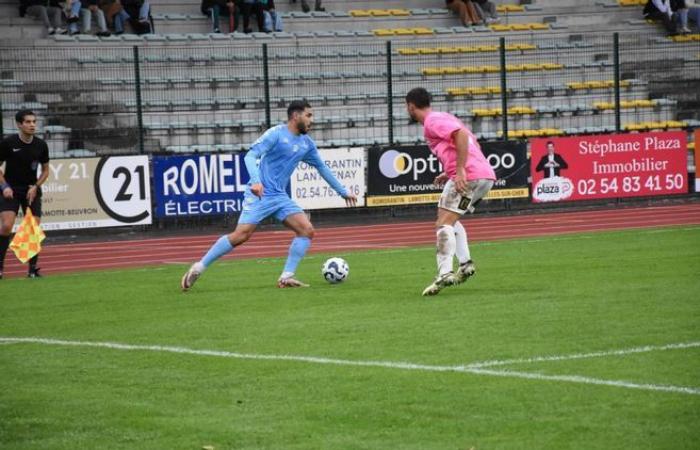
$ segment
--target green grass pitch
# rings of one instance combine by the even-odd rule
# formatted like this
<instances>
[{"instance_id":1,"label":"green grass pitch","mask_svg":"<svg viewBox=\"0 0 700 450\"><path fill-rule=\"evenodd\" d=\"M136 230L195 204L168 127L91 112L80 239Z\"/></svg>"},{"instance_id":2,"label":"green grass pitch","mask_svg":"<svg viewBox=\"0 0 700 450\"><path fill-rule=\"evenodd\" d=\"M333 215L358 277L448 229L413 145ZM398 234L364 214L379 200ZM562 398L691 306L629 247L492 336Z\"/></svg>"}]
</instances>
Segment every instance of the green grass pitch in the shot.
<instances>
[{"instance_id":1,"label":"green grass pitch","mask_svg":"<svg viewBox=\"0 0 700 450\"><path fill-rule=\"evenodd\" d=\"M350 262L350 278L335 287L322 281L319 268L327 255L311 255L302 262L298 278L313 284L310 289L277 289L275 285L282 259L224 261L211 267L189 294L179 292L179 279L186 266L176 266L51 276L41 280L7 279L0 282L0 337L30 337L237 352L255 355L292 355L358 361L404 362L432 366L460 366L477 362L562 355L700 342L700 227L680 227L480 243L471 246L478 272L471 281L428 299L419 296L436 271L433 247L338 254ZM514 363L489 368L536 375L534 379L478 373L328 364L279 359L257 360L198 354L0 341L0 449L35 449L229 449L697 449L700 438L700 346L584 358ZM594 384L590 380L620 381L644 388ZM689 387L691 392L663 392L662 386Z\"/></svg>"}]
</instances>

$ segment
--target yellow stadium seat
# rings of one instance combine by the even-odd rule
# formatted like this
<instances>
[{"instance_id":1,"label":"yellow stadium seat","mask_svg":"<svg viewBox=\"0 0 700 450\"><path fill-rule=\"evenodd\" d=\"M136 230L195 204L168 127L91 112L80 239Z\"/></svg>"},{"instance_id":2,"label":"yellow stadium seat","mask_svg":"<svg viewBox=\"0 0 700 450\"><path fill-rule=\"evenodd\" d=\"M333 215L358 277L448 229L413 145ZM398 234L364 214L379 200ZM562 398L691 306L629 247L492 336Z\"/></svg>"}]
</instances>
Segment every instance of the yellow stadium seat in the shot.
<instances>
[{"instance_id":1,"label":"yellow stadium seat","mask_svg":"<svg viewBox=\"0 0 700 450\"><path fill-rule=\"evenodd\" d=\"M404 9L390 9L386 11L388 11L390 15L395 16L407 16L411 15L410 10Z\"/></svg>"},{"instance_id":2,"label":"yellow stadium seat","mask_svg":"<svg viewBox=\"0 0 700 450\"><path fill-rule=\"evenodd\" d=\"M456 47L456 49L461 53L470 53L477 52L479 51L479 47L465 46Z\"/></svg>"},{"instance_id":3,"label":"yellow stadium seat","mask_svg":"<svg viewBox=\"0 0 700 450\"><path fill-rule=\"evenodd\" d=\"M411 29L413 32L413 34L420 35L431 35L435 33L432 29L423 27L418 27L420 28L415 28Z\"/></svg>"},{"instance_id":4,"label":"yellow stadium seat","mask_svg":"<svg viewBox=\"0 0 700 450\"><path fill-rule=\"evenodd\" d=\"M477 48L479 52L494 52L499 50L499 46L495 45L484 45L482 46L478 46Z\"/></svg>"},{"instance_id":5,"label":"yellow stadium seat","mask_svg":"<svg viewBox=\"0 0 700 450\"><path fill-rule=\"evenodd\" d=\"M527 24L529 25L529 29L534 30L547 30L549 29L549 25L548 24L540 23L530 23L532 24Z\"/></svg>"},{"instance_id":6,"label":"yellow stadium seat","mask_svg":"<svg viewBox=\"0 0 700 450\"><path fill-rule=\"evenodd\" d=\"M354 17L370 17L371 15L370 10L351 10L350 9L349 14Z\"/></svg>"},{"instance_id":7,"label":"yellow stadium seat","mask_svg":"<svg viewBox=\"0 0 700 450\"><path fill-rule=\"evenodd\" d=\"M489 27L494 31L510 31L510 26L508 25L497 24L493 24Z\"/></svg>"},{"instance_id":8,"label":"yellow stadium seat","mask_svg":"<svg viewBox=\"0 0 700 450\"><path fill-rule=\"evenodd\" d=\"M390 29L376 29L372 31L375 36L390 36L394 35L394 30Z\"/></svg>"},{"instance_id":9,"label":"yellow stadium seat","mask_svg":"<svg viewBox=\"0 0 700 450\"><path fill-rule=\"evenodd\" d=\"M440 68L423 68L422 70L422 74L426 76L437 75L441 75L442 73L442 69Z\"/></svg>"},{"instance_id":10,"label":"yellow stadium seat","mask_svg":"<svg viewBox=\"0 0 700 450\"><path fill-rule=\"evenodd\" d=\"M391 15L389 11L388 10L380 9L372 9L367 11L371 14L371 16L377 17L381 17L390 16Z\"/></svg>"},{"instance_id":11,"label":"yellow stadium seat","mask_svg":"<svg viewBox=\"0 0 700 450\"><path fill-rule=\"evenodd\" d=\"M398 50L398 53L402 55L416 55L420 54L419 49L413 48L403 48Z\"/></svg>"},{"instance_id":12,"label":"yellow stadium seat","mask_svg":"<svg viewBox=\"0 0 700 450\"><path fill-rule=\"evenodd\" d=\"M564 67L563 64L553 63L544 63L540 65L542 66L541 67L546 70L556 70L561 69Z\"/></svg>"},{"instance_id":13,"label":"yellow stadium seat","mask_svg":"<svg viewBox=\"0 0 700 450\"><path fill-rule=\"evenodd\" d=\"M436 50L441 54L451 54L458 53L458 51L456 47L437 47Z\"/></svg>"}]
</instances>

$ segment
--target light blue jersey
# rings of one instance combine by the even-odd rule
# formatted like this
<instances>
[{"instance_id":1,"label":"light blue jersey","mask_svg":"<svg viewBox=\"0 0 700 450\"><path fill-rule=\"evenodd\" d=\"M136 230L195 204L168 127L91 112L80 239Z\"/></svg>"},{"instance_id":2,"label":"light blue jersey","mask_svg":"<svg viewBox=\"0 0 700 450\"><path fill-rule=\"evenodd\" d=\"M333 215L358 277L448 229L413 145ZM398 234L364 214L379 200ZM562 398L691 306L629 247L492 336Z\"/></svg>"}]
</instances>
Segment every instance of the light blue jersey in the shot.
<instances>
[{"instance_id":1,"label":"light blue jersey","mask_svg":"<svg viewBox=\"0 0 700 450\"><path fill-rule=\"evenodd\" d=\"M304 134L296 135L290 132L286 124L281 124L267 130L251 147L245 158L245 163L250 177L250 181L246 190L243 211L238 223L257 224L272 214L276 219L282 221L288 216L303 210L288 197L287 190L292 174L299 162L303 161L316 168L327 183L340 195L346 197L347 191L324 163L314 142L309 136ZM264 188L262 200L250 192L250 186L260 182Z\"/></svg>"},{"instance_id":2,"label":"light blue jersey","mask_svg":"<svg viewBox=\"0 0 700 450\"><path fill-rule=\"evenodd\" d=\"M289 131L286 124L281 124L267 130L258 140L254 142L245 158L246 166L250 175L250 184L262 183L264 187L264 193L272 195L286 193L293 172L299 162L303 161L315 167L330 186L342 196L347 195L346 189L341 185L323 161L313 140L306 134L295 135ZM259 166L255 163L259 160Z\"/></svg>"}]
</instances>

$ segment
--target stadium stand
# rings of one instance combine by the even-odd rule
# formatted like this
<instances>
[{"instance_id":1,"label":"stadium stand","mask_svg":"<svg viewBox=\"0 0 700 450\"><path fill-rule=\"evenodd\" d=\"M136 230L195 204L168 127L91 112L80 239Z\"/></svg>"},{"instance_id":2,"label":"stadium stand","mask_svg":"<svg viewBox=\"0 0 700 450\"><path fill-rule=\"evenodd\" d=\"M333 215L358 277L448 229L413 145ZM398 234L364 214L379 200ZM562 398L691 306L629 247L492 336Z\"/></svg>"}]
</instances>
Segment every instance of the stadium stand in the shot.
<instances>
[{"instance_id":1,"label":"stadium stand","mask_svg":"<svg viewBox=\"0 0 700 450\"><path fill-rule=\"evenodd\" d=\"M109 36L48 36L39 22L18 16L14 0L0 0L2 116L4 130L13 129L12 111L25 106L35 109L55 157L86 149L91 154L119 154L141 152L235 151L246 148L267 125L283 120L287 102L304 96L315 106L317 120L313 134L321 146L371 145L377 143L422 141L420 127L409 122L403 110L403 94L413 86L423 85L434 94L436 106L467 120L481 139L497 139L503 135L502 75L506 80L508 137L612 132L616 130L615 73L620 73L620 129L628 130L692 128L700 126L700 33L667 38L662 29L641 19L641 5L628 1L537 0L533 2L497 1L501 23L467 28L438 1L325 1L326 11L304 13L286 2L276 4L285 24L285 32L215 34L194 0L168 0L154 5L153 17L156 34ZM619 64L616 68L613 33L619 33ZM504 51L501 55L500 38L504 38Z\"/></svg>"}]
</instances>

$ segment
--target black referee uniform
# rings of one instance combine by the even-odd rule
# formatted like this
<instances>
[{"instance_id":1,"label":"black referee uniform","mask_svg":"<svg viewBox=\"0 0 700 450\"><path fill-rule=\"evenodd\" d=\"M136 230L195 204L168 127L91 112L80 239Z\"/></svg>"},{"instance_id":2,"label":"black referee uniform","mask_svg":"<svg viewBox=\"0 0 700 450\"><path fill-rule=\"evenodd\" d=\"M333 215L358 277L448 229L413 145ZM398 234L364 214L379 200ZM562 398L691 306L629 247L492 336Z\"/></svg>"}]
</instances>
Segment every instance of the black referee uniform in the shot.
<instances>
[{"instance_id":1,"label":"black referee uniform","mask_svg":"<svg viewBox=\"0 0 700 450\"><path fill-rule=\"evenodd\" d=\"M13 190L13 199L6 199L0 191L0 214L10 210L16 215L21 206L24 213L27 207L31 208L32 214L37 217L41 217L41 188L37 187L37 193L32 203L28 205L27 193L29 189L37 183L37 172L39 167L49 162L49 154L48 147L45 141L33 135L31 143L26 143L20 139L19 135L15 134L8 137L0 142L0 165L5 162L4 176L5 182ZM9 245L11 229L6 235L0 235L0 274L3 268L5 256ZM36 274L38 254L29 261L29 275Z\"/></svg>"}]
</instances>

